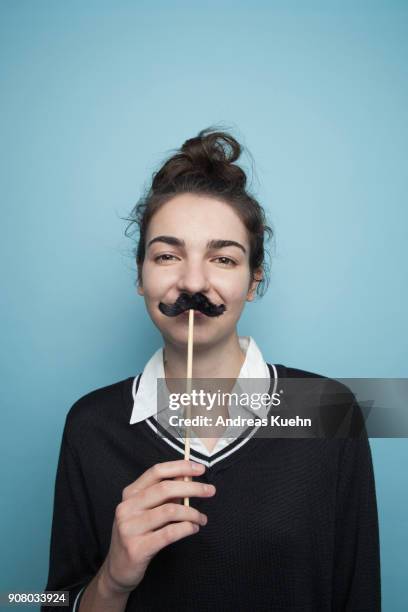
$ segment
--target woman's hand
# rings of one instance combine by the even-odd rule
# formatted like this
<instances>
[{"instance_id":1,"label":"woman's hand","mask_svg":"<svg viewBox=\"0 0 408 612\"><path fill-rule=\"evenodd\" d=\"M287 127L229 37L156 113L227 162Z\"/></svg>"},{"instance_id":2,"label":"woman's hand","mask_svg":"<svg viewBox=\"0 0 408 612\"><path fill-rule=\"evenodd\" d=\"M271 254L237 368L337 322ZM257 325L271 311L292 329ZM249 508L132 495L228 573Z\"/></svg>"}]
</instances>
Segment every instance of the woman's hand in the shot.
<instances>
[{"instance_id":1,"label":"woman's hand","mask_svg":"<svg viewBox=\"0 0 408 612\"><path fill-rule=\"evenodd\" d=\"M215 492L215 486L193 481L183 482L183 476L192 477L202 475L205 471L204 465L183 460L159 463L150 468L123 490L122 500L116 508L109 551L100 572L104 591L112 595L129 592L136 588L143 578L149 563L158 551L177 540L196 533L200 526L207 524L207 516L192 507L179 504L184 497L211 497ZM178 477L182 480L171 480Z\"/></svg>"}]
</instances>

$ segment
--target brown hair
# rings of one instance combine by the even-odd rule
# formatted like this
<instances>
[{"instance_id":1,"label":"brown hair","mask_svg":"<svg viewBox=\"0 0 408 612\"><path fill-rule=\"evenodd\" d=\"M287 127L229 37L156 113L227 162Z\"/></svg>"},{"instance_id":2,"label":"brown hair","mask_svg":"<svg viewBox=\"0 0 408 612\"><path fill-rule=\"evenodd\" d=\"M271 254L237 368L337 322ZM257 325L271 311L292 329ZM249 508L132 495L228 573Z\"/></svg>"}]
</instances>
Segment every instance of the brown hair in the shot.
<instances>
[{"instance_id":1,"label":"brown hair","mask_svg":"<svg viewBox=\"0 0 408 612\"><path fill-rule=\"evenodd\" d=\"M178 194L191 193L209 196L222 200L233 208L247 229L250 245L249 263L251 272L251 280L258 280L256 292L260 296L264 294L269 283L267 266L265 260L264 235L273 236L273 230L266 223L265 211L253 196L246 190L247 176L243 169L234 163L241 155L242 147L231 135L224 131L218 131L211 127L199 132L197 136L186 141L178 152L169 158L159 170L153 174L151 185L147 192L137 203L131 213L125 235L129 235L128 229L136 223L139 230L139 240L134 252L138 269L138 284L142 282L141 269L145 256L145 240L149 222L162 205ZM263 280L256 279L254 273L257 268L263 268Z\"/></svg>"}]
</instances>

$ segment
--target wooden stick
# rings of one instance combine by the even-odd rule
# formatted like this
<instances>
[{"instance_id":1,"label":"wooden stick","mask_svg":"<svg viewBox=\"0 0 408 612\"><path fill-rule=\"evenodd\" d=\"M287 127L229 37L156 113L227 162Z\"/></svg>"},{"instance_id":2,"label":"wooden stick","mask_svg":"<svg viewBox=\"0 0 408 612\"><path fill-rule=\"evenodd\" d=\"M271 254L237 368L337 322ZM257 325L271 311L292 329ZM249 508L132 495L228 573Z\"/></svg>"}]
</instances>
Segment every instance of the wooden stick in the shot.
<instances>
[{"instance_id":1,"label":"wooden stick","mask_svg":"<svg viewBox=\"0 0 408 612\"><path fill-rule=\"evenodd\" d=\"M189 309L189 316L188 338L187 361L186 392L191 395L191 393L193 354L193 339L194 317L194 309ZM185 429L185 442L184 459L189 461L190 453L190 426ZM191 404L189 403L187 407L187 413L186 418L191 418ZM189 507L189 497L184 497L184 505ZM183 481L187 482L191 480L190 476L185 476Z\"/></svg>"}]
</instances>

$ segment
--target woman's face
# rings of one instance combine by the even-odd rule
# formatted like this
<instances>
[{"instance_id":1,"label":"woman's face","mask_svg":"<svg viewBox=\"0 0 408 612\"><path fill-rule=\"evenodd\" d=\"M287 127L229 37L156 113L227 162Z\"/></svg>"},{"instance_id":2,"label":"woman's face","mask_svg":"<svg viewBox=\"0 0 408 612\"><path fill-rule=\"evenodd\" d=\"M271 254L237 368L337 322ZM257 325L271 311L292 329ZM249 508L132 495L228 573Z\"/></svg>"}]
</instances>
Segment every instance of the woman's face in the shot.
<instances>
[{"instance_id":1,"label":"woman's face","mask_svg":"<svg viewBox=\"0 0 408 612\"><path fill-rule=\"evenodd\" d=\"M167 342L181 346L186 346L188 334L188 311L175 317L169 317L161 313L158 307L160 302L172 305L183 291L192 294L200 291L215 305L223 304L227 307L223 314L217 317L209 317L195 310L194 323L194 346L210 346L233 333L246 301L253 299L253 292L256 287L256 281L250 283L251 277L249 265L249 244L246 228L231 206L212 197L186 193L174 197L163 205L152 218L147 229L145 259L141 268L142 282L137 292L144 297L149 314ZM235 241L235 245L208 244L212 241Z\"/></svg>"}]
</instances>

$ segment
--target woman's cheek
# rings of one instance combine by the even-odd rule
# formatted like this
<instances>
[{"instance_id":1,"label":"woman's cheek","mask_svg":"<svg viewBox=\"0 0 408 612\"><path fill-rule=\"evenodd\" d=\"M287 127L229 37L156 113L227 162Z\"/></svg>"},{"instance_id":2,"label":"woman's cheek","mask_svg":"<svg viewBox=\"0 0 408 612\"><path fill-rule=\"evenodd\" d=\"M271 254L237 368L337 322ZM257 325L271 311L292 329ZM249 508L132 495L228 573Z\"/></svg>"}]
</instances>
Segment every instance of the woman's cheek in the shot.
<instances>
[{"instance_id":1,"label":"woman's cheek","mask_svg":"<svg viewBox=\"0 0 408 612\"><path fill-rule=\"evenodd\" d=\"M220 283L214 285L215 291L219 286L219 294L230 306L235 305L239 305L246 301L249 283L249 274L245 273L237 275L232 275L228 278L224 277Z\"/></svg>"},{"instance_id":2,"label":"woman's cheek","mask_svg":"<svg viewBox=\"0 0 408 612\"><path fill-rule=\"evenodd\" d=\"M144 288L146 296L151 299L161 298L177 281L176 274L167 267L166 271L158 269L158 267L147 264L142 270L143 278L145 279Z\"/></svg>"}]
</instances>

